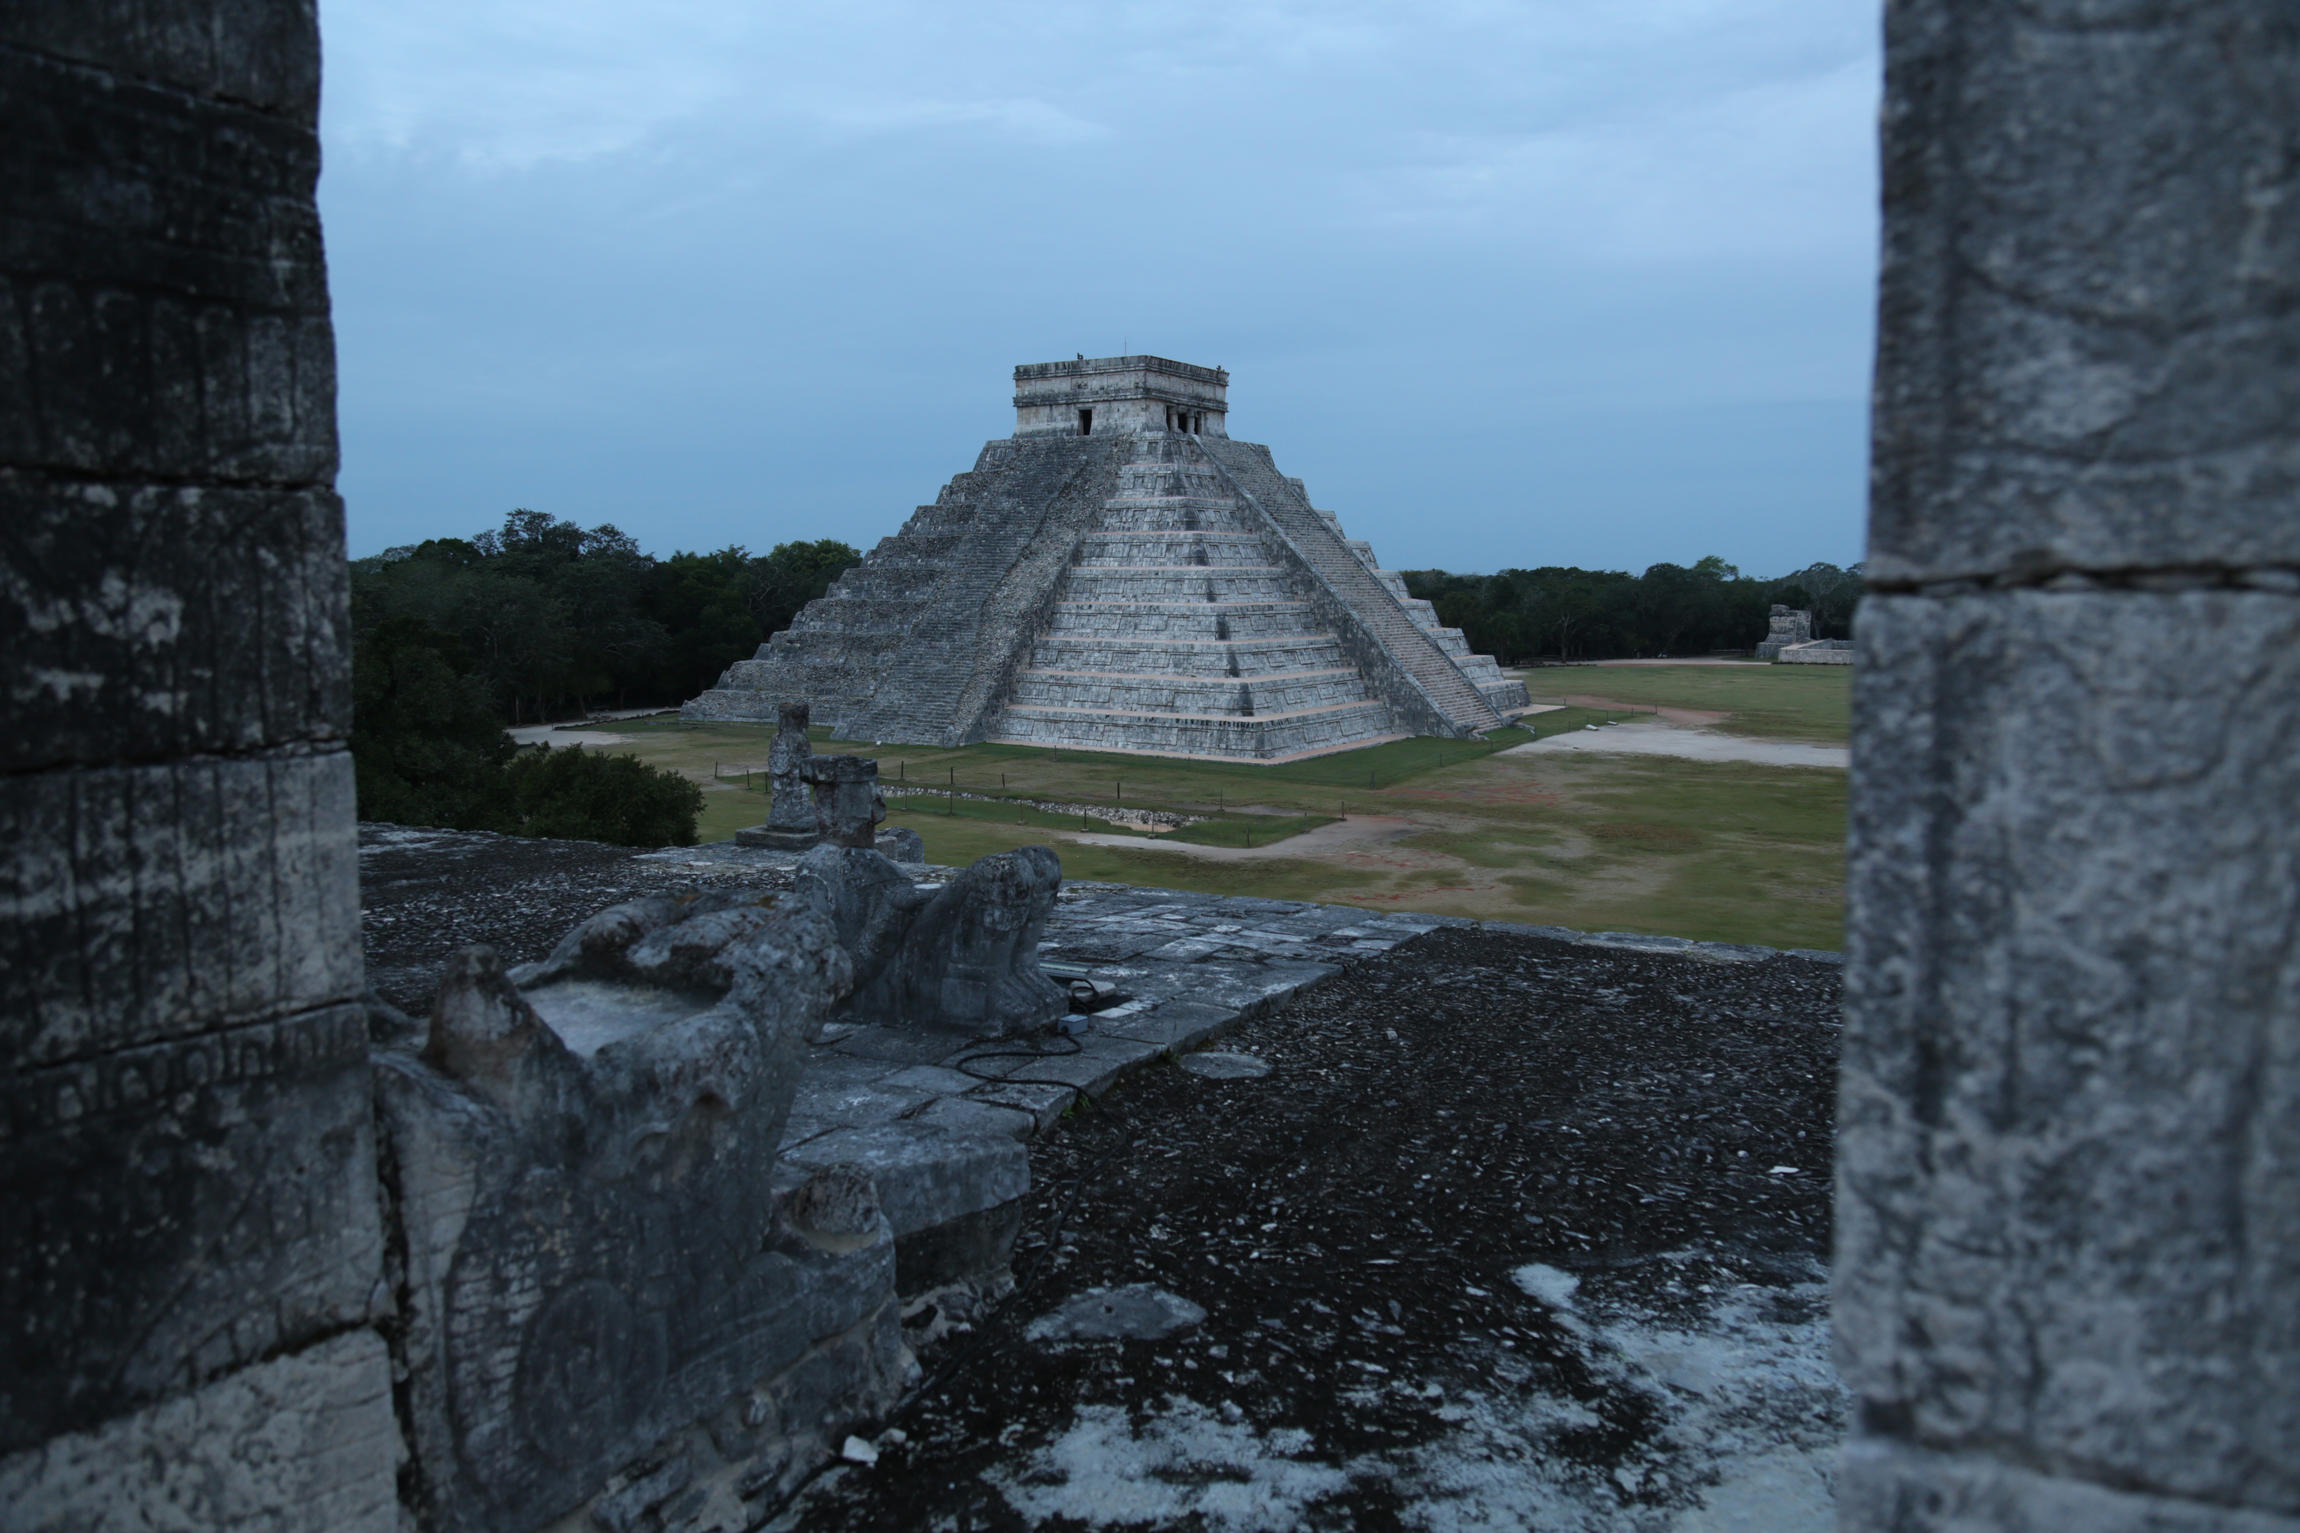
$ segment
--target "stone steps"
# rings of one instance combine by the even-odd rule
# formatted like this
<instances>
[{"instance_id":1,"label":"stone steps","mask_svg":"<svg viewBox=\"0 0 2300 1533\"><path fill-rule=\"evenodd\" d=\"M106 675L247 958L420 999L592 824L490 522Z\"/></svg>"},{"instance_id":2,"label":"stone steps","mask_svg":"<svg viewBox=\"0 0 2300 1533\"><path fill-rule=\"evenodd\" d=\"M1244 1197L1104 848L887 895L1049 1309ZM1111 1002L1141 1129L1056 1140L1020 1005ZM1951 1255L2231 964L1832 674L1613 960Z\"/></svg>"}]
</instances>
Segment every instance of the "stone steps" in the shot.
<instances>
[{"instance_id":1,"label":"stone steps","mask_svg":"<svg viewBox=\"0 0 2300 1533\"><path fill-rule=\"evenodd\" d=\"M1099 749L1240 760L1274 760L1341 749L1394 737L1384 705L1371 702L1307 709L1284 714L1254 716L1009 706L991 737L999 742L1080 749Z\"/></svg>"},{"instance_id":2,"label":"stone steps","mask_svg":"<svg viewBox=\"0 0 2300 1533\"><path fill-rule=\"evenodd\" d=\"M1491 727L1503 722L1499 713L1402 606L1391 588L1373 573L1368 552L1362 556L1338 533L1334 521L1312 508L1297 482L1278 475L1264 450L1225 439L1205 438L1195 442L1287 540L1397 668L1414 683L1447 724L1459 732Z\"/></svg>"},{"instance_id":3,"label":"stone steps","mask_svg":"<svg viewBox=\"0 0 2300 1533\"><path fill-rule=\"evenodd\" d=\"M1132 568L1268 567L1269 557L1259 536L1248 532L1218 532L1175 530L1096 532L1082 538L1075 558L1078 569Z\"/></svg>"},{"instance_id":4,"label":"stone steps","mask_svg":"<svg viewBox=\"0 0 2300 1533\"><path fill-rule=\"evenodd\" d=\"M1342 649L1330 636L1309 635L1295 638L1223 640L1129 638L1120 640L1042 637L1032 646L1028 669L1107 674L1194 676L1256 676L1338 668L1348 665Z\"/></svg>"},{"instance_id":5,"label":"stone steps","mask_svg":"<svg viewBox=\"0 0 2300 1533\"><path fill-rule=\"evenodd\" d=\"M1201 602L1126 602L1056 603L1041 635L1057 639L1229 640L1327 638L1308 602L1213 603Z\"/></svg>"},{"instance_id":6,"label":"stone steps","mask_svg":"<svg viewBox=\"0 0 2300 1533\"><path fill-rule=\"evenodd\" d=\"M1062 600L1067 605L1104 602L1167 603L1194 599L1217 603L1253 603L1283 601L1294 597L1292 583L1282 571L1267 567L1073 567L1065 577Z\"/></svg>"},{"instance_id":7,"label":"stone steps","mask_svg":"<svg viewBox=\"0 0 2300 1533\"><path fill-rule=\"evenodd\" d=\"M1362 678L1354 668L1344 667L1326 671L1245 677L1184 677L1028 670L1018 672L1011 695L1011 707L1105 711L1156 711L1188 716L1289 716L1317 709L1370 702Z\"/></svg>"},{"instance_id":8,"label":"stone steps","mask_svg":"<svg viewBox=\"0 0 2300 1533\"><path fill-rule=\"evenodd\" d=\"M1155 431L1128 436L1019 438L987 444L980 458L791 625L687 708L688 717L771 720L776 702L805 697L820 722L853 739L951 744L988 737L1036 744L1258 760L1287 759L1400 735L1398 701L1375 685L1366 665L1443 665L1456 714L1466 696L1490 716L1513 685L1386 572L1293 482L1277 477L1261 449L1246 449L1242 472L1216 461L1198 438ZM1238 473L1255 486L1255 505L1239 499Z\"/></svg>"},{"instance_id":9,"label":"stone steps","mask_svg":"<svg viewBox=\"0 0 2300 1533\"><path fill-rule=\"evenodd\" d=\"M1259 538L1263 532L1230 496L1219 499L1113 501L1107 504L1099 531L1102 535L1141 533L1181 533L1198 532Z\"/></svg>"}]
</instances>

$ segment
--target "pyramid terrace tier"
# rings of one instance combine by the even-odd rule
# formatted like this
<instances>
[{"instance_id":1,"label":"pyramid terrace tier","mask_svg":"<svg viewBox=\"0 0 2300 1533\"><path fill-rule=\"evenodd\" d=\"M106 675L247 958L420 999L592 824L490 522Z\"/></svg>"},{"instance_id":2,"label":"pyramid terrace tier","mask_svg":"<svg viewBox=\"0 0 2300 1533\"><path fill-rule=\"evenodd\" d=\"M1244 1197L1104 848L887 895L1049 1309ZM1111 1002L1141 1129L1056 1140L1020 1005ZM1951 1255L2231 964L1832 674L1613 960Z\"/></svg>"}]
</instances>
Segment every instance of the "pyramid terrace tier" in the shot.
<instances>
[{"instance_id":1,"label":"pyramid terrace tier","mask_svg":"<svg viewBox=\"0 0 2300 1533\"><path fill-rule=\"evenodd\" d=\"M1089 711L1162 712L1208 717L1290 715L1312 710L1371 703L1363 678L1353 667L1248 677L1187 677L1026 669L1016 675L1010 709L1054 708Z\"/></svg>"},{"instance_id":2,"label":"pyramid terrace tier","mask_svg":"<svg viewBox=\"0 0 2300 1533\"><path fill-rule=\"evenodd\" d=\"M1366 746L1401 737L1391 725L1388 710L1378 703L1339 704L1277 715L1187 714L1155 710L1074 709L1033 705L1010 705L991 738L999 743L1248 761L1276 762Z\"/></svg>"},{"instance_id":3,"label":"pyramid terrace tier","mask_svg":"<svg viewBox=\"0 0 2300 1533\"><path fill-rule=\"evenodd\" d=\"M1045 635L1054 640L1093 638L1115 641L1180 639L1206 641L1229 640L1330 638L1308 601L1276 601L1245 603L1210 602L1201 600L1058 602L1052 607Z\"/></svg>"},{"instance_id":4,"label":"pyramid terrace tier","mask_svg":"<svg viewBox=\"0 0 2300 1533\"><path fill-rule=\"evenodd\" d=\"M1080 568L1223 568L1268 567L1271 559L1260 535L1251 532L1177 528L1153 530L1097 531L1083 537L1074 558Z\"/></svg>"},{"instance_id":5,"label":"pyramid terrace tier","mask_svg":"<svg viewBox=\"0 0 2300 1533\"><path fill-rule=\"evenodd\" d=\"M1263 531L1253 523L1251 513L1239 507L1233 499L1202 497L1150 497L1112 500L1105 505L1101 523L1092 535L1109 536L1157 533L1222 535L1259 538Z\"/></svg>"},{"instance_id":6,"label":"pyramid terrace tier","mask_svg":"<svg viewBox=\"0 0 2300 1533\"><path fill-rule=\"evenodd\" d=\"M1154 639L1136 635L1114 638L1046 635L1036 641L1029 652L1027 670L1173 678L1259 677L1347 668L1349 664L1339 643L1329 634L1313 633L1289 637L1254 639Z\"/></svg>"},{"instance_id":7,"label":"pyramid terrace tier","mask_svg":"<svg viewBox=\"0 0 2300 1533\"><path fill-rule=\"evenodd\" d=\"M1194 599L1218 603L1254 603L1284 601L1298 594L1289 573L1273 566L1177 566L1074 567L1065 579L1062 600L1071 603L1184 601Z\"/></svg>"}]
</instances>

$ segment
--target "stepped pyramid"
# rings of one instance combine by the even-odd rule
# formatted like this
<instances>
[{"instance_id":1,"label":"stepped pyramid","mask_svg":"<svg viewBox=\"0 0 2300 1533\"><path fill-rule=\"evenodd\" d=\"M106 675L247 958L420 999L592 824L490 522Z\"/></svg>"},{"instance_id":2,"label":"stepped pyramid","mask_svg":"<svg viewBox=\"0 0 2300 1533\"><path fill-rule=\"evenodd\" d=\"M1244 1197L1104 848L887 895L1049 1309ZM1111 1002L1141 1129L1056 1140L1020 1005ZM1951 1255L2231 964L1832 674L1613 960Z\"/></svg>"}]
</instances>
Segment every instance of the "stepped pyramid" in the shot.
<instances>
[{"instance_id":1,"label":"stepped pyramid","mask_svg":"<svg viewBox=\"0 0 2300 1533\"><path fill-rule=\"evenodd\" d=\"M982 741L1240 760L1283 761L1414 735L1464 736L1496 727L1527 706L1527 693L1418 600L1294 480L1279 474L1267 448L1226 436L1226 372L1144 355L1018 366L1015 436L987 443L977 461L793 622L681 711L690 720L775 722L778 702L804 700L842 739L951 746Z\"/></svg>"}]
</instances>

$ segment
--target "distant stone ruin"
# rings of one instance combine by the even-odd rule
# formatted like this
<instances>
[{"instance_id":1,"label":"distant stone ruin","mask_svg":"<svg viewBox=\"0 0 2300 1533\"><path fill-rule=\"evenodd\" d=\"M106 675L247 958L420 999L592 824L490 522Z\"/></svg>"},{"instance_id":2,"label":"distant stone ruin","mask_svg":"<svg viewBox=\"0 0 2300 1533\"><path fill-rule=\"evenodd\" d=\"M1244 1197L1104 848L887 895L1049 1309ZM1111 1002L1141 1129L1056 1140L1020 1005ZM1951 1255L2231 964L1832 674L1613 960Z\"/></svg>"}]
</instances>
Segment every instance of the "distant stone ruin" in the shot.
<instances>
[{"instance_id":1,"label":"distant stone ruin","mask_svg":"<svg viewBox=\"0 0 2300 1533\"><path fill-rule=\"evenodd\" d=\"M1226 437L1226 371L1133 355L1017 367L1015 436L987 443L976 463L758 651L682 710L688 719L766 721L796 698L844 739L954 746L982 740L1275 762L1411 735L1464 736L1499 726L1529 705L1525 689L1447 628L1294 480L1277 473L1268 449Z\"/></svg>"},{"instance_id":2,"label":"distant stone ruin","mask_svg":"<svg viewBox=\"0 0 2300 1533\"><path fill-rule=\"evenodd\" d=\"M924 840L912 829L878 829L885 816L884 800L877 787L877 762L857 756L814 757L807 731L810 711L805 703L784 703L778 709L778 730L769 756L770 810L766 823L736 832L736 842L747 847L801 852L821 844L873 848L898 862L923 863Z\"/></svg>"},{"instance_id":3,"label":"distant stone ruin","mask_svg":"<svg viewBox=\"0 0 2300 1533\"><path fill-rule=\"evenodd\" d=\"M1768 637L1754 650L1757 659L1791 664L1851 665L1857 651L1852 640L1816 639L1811 636L1813 613L1775 603L1770 609Z\"/></svg>"},{"instance_id":4,"label":"distant stone ruin","mask_svg":"<svg viewBox=\"0 0 2300 1533\"><path fill-rule=\"evenodd\" d=\"M1756 658L1763 660L1777 660L1785 648L1811 642L1813 615L1811 611L1791 608L1781 604L1774 604L1770 607L1768 636L1755 649Z\"/></svg>"}]
</instances>

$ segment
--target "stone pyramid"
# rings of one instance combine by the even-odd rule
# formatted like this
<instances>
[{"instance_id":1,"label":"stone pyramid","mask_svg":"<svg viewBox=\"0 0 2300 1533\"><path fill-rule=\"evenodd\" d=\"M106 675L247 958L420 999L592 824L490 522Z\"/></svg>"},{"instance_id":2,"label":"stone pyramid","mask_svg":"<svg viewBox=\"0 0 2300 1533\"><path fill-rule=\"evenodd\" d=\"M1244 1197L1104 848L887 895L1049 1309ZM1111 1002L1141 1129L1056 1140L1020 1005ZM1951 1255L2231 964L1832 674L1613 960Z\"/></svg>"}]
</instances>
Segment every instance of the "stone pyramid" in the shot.
<instances>
[{"instance_id":1,"label":"stone pyramid","mask_svg":"<svg viewBox=\"0 0 2300 1533\"><path fill-rule=\"evenodd\" d=\"M1223 759L1283 761L1414 735L1462 737L1499 726L1527 706L1527 693L1418 600L1294 480L1278 473L1268 449L1226 435L1226 372L1143 355L1018 366L1015 435L987 443L976 463L758 651L681 710L689 720L774 722L778 703L802 700L843 739L950 746L985 741Z\"/></svg>"}]
</instances>

